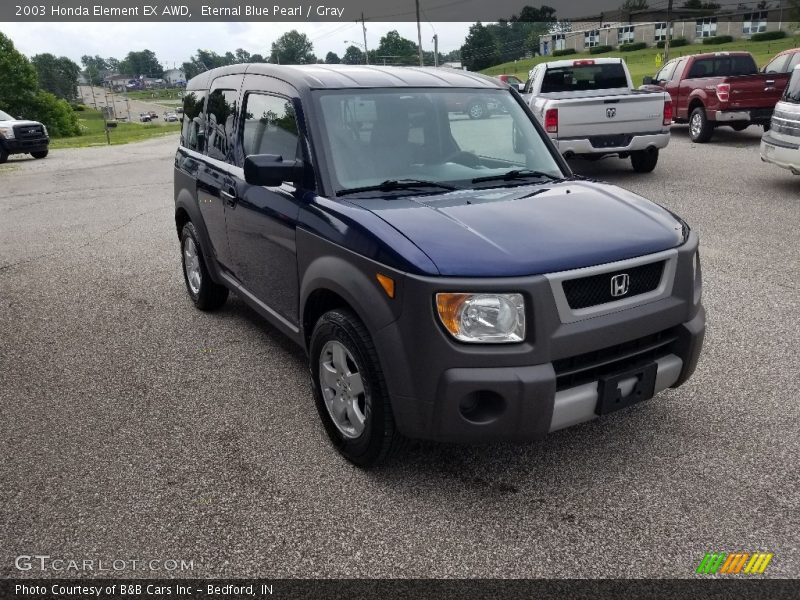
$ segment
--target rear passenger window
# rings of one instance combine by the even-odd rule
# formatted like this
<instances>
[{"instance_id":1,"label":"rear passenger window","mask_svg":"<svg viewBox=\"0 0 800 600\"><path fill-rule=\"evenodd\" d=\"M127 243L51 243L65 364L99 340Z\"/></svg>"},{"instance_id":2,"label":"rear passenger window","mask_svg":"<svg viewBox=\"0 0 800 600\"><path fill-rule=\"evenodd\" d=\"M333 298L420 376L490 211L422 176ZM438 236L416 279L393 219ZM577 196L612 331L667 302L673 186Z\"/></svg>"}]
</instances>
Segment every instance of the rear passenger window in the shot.
<instances>
[{"instance_id":1,"label":"rear passenger window","mask_svg":"<svg viewBox=\"0 0 800 600\"><path fill-rule=\"evenodd\" d=\"M208 98L207 115L207 155L212 158L230 162L231 154L231 140L234 129L234 121L236 113L236 102L238 94L236 90L217 89L212 91Z\"/></svg>"},{"instance_id":2,"label":"rear passenger window","mask_svg":"<svg viewBox=\"0 0 800 600\"><path fill-rule=\"evenodd\" d=\"M280 155L285 159L293 159L299 156L299 137L295 112L291 100L279 97L260 94L250 94L246 97L243 112L243 149L246 156L260 154Z\"/></svg>"},{"instance_id":3,"label":"rear passenger window","mask_svg":"<svg viewBox=\"0 0 800 600\"><path fill-rule=\"evenodd\" d=\"M183 121L181 135L181 145L186 148L193 150L200 151L204 150L201 146L202 136L198 135L205 130L203 114L204 102L206 95L204 91L195 91L186 91L183 103Z\"/></svg>"},{"instance_id":4,"label":"rear passenger window","mask_svg":"<svg viewBox=\"0 0 800 600\"><path fill-rule=\"evenodd\" d=\"M691 68L687 78L700 78L713 76L714 72L714 63L713 59L703 59L695 61Z\"/></svg>"}]
</instances>

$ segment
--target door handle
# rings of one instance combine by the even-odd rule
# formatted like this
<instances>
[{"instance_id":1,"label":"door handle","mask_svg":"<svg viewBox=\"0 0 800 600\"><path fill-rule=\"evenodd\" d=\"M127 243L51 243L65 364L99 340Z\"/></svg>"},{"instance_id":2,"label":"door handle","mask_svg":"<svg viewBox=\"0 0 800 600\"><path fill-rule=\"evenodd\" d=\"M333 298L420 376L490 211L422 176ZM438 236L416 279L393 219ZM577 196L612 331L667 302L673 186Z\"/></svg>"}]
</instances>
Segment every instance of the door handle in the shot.
<instances>
[{"instance_id":1,"label":"door handle","mask_svg":"<svg viewBox=\"0 0 800 600\"><path fill-rule=\"evenodd\" d=\"M225 204L231 207L236 206L237 198L235 194L224 190L220 190L220 195L223 200Z\"/></svg>"},{"instance_id":2,"label":"door handle","mask_svg":"<svg viewBox=\"0 0 800 600\"><path fill-rule=\"evenodd\" d=\"M768 85L773 85L775 84L775 80L766 80L765 84L766 83Z\"/></svg>"}]
</instances>

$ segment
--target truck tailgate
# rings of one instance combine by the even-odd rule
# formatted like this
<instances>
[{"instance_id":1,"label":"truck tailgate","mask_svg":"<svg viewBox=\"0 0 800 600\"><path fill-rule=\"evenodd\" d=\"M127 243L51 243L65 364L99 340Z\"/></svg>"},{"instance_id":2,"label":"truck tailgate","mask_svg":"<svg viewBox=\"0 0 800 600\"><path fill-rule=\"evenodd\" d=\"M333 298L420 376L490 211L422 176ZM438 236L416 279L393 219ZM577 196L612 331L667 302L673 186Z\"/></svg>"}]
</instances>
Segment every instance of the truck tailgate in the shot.
<instances>
[{"instance_id":1,"label":"truck tailgate","mask_svg":"<svg viewBox=\"0 0 800 600\"><path fill-rule=\"evenodd\" d=\"M568 98L559 98L560 93L542 94L543 97L556 102L550 105L558 108L558 138L583 137L606 135L631 134L660 132L663 128L663 113L666 94L662 92L655 92L627 90L623 91L595 90L591 95L576 97L574 93Z\"/></svg>"},{"instance_id":2,"label":"truck tailgate","mask_svg":"<svg viewBox=\"0 0 800 600\"><path fill-rule=\"evenodd\" d=\"M762 108L773 108L780 99L785 88L788 76L784 74L755 74L732 77L726 77L723 81L730 84L730 101L724 105L723 110Z\"/></svg>"}]
</instances>

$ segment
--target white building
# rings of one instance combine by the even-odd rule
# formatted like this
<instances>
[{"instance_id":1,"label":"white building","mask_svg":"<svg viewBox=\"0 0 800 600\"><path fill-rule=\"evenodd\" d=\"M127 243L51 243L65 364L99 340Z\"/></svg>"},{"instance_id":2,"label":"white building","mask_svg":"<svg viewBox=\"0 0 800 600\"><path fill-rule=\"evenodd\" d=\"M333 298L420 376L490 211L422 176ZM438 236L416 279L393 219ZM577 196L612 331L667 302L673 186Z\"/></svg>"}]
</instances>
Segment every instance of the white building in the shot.
<instances>
[{"instance_id":1,"label":"white building","mask_svg":"<svg viewBox=\"0 0 800 600\"><path fill-rule=\"evenodd\" d=\"M182 69L174 68L172 69L164 70L163 80L169 85L175 85L179 83L186 83L186 77L185 73Z\"/></svg>"}]
</instances>

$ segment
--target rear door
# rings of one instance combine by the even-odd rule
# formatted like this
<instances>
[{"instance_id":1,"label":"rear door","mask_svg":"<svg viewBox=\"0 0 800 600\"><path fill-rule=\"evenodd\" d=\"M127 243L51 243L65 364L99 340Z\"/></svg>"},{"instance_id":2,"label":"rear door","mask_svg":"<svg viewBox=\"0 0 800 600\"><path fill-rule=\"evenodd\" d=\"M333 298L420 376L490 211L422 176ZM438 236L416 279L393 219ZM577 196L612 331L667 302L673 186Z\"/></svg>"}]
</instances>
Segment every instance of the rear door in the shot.
<instances>
[{"instance_id":1,"label":"rear door","mask_svg":"<svg viewBox=\"0 0 800 600\"><path fill-rule=\"evenodd\" d=\"M234 274L252 296L269 312L294 328L298 322L298 283L296 249L296 227L304 190L288 183L273 187L248 185L244 180L243 171L239 170L235 178L236 199L226 210L226 223ZM237 159L242 165L246 156L261 154L279 155L288 160L303 157L299 124L293 99L294 89L272 78L255 75L247 75L245 81L240 120L237 132Z\"/></svg>"}]
</instances>

